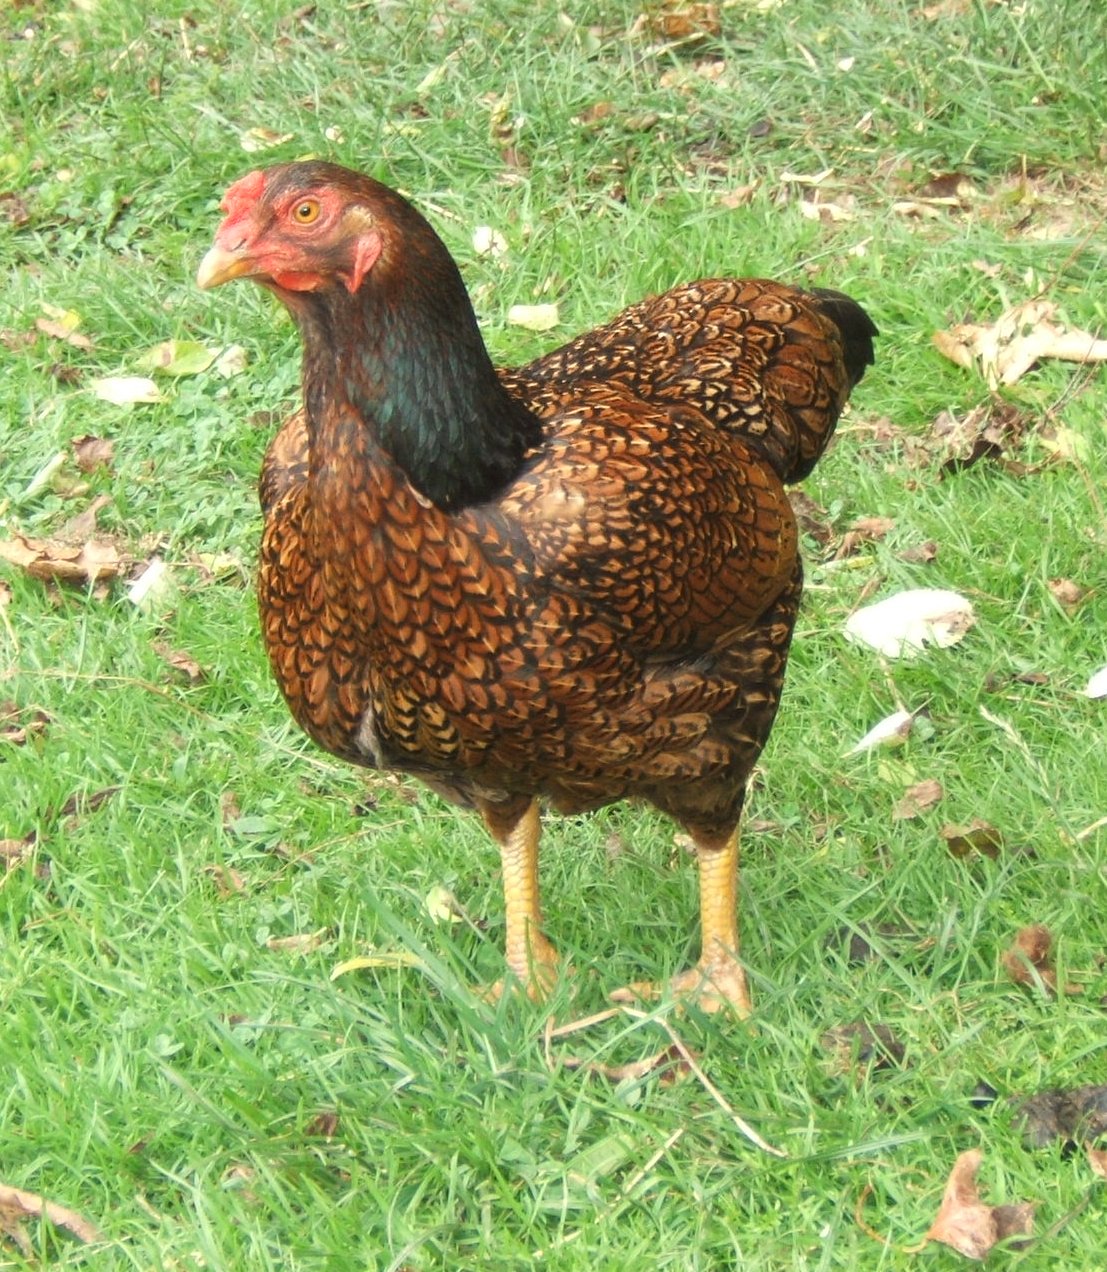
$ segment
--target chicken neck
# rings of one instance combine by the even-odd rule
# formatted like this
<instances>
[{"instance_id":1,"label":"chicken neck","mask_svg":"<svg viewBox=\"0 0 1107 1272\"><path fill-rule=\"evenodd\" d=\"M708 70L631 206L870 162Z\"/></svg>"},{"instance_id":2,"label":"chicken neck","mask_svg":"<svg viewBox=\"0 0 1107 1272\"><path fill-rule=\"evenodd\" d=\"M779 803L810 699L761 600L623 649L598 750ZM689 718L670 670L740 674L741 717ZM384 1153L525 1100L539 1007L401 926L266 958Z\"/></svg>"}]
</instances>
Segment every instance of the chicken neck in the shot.
<instances>
[{"instance_id":1,"label":"chicken neck","mask_svg":"<svg viewBox=\"0 0 1107 1272\"><path fill-rule=\"evenodd\" d=\"M341 463L340 455L359 463L379 447L421 493L446 512L492 499L520 469L526 451L540 440L541 426L532 413L504 389L487 352L462 280L446 249L436 238L418 245L421 258L407 268L383 261L352 295L339 286L312 293L282 296L300 326L304 349L303 380L309 427L313 475ZM364 438L349 437L352 419L365 429Z\"/></svg>"}]
</instances>

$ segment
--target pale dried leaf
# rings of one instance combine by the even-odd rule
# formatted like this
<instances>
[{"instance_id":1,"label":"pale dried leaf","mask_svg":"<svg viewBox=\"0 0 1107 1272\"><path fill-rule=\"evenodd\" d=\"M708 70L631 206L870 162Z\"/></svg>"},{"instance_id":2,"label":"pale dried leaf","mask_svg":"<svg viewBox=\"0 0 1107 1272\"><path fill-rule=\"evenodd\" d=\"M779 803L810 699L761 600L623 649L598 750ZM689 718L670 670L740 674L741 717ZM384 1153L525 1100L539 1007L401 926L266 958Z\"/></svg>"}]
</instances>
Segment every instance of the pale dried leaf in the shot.
<instances>
[{"instance_id":1,"label":"pale dried leaf","mask_svg":"<svg viewBox=\"0 0 1107 1272\"><path fill-rule=\"evenodd\" d=\"M149 404L161 402L165 399L151 378L139 376L111 376L93 380L89 386L96 398L118 405Z\"/></svg>"},{"instance_id":2,"label":"pale dried leaf","mask_svg":"<svg viewBox=\"0 0 1107 1272\"><path fill-rule=\"evenodd\" d=\"M27 1191L0 1183L0 1210L12 1215L36 1219L44 1218L57 1227L62 1227L83 1243L88 1244L103 1242L105 1237L92 1223L74 1211Z\"/></svg>"},{"instance_id":3,"label":"pale dried leaf","mask_svg":"<svg viewBox=\"0 0 1107 1272\"><path fill-rule=\"evenodd\" d=\"M502 233L488 225L479 225L474 230L472 236L472 243L474 251L480 256L489 256L495 259L501 258L507 253L508 247L507 241Z\"/></svg>"},{"instance_id":4,"label":"pale dried leaf","mask_svg":"<svg viewBox=\"0 0 1107 1272\"><path fill-rule=\"evenodd\" d=\"M1032 1234L1035 1203L1026 1202L1008 1206L992 1206L981 1202L975 1179L983 1156L978 1148L959 1155L949 1176L937 1218L927 1233L927 1238L948 1245L967 1257L981 1261L998 1242L1008 1237Z\"/></svg>"},{"instance_id":5,"label":"pale dried leaf","mask_svg":"<svg viewBox=\"0 0 1107 1272\"><path fill-rule=\"evenodd\" d=\"M1058 991L1057 975L1052 963L1053 936L1048 927L1041 924L1032 924L1023 928L1017 933L1014 944L1003 954L1003 965L1008 975L1017 984L1036 986L1040 984L1053 994ZM1065 994L1079 994L1083 992L1081 985L1066 984L1063 988Z\"/></svg>"},{"instance_id":6,"label":"pale dried leaf","mask_svg":"<svg viewBox=\"0 0 1107 1272\"><path fill-rule=\"evenodd\" d=\"M61 532L66 540L80 540L87 539L93 535L97 528L98 513L112 503L112 497L105 493L95 497L80 513L66 522Z\"/></svg>"},{"instance_id":7,"label":"pale dried leaf","mask_svg":"<svg viewBox=\"0 0 1107 1272\"><path fill-rule=\"evenodd\" d=\"M943 648L958 644L976 620L971 603L964 597L952 591L936 589L912 589L892 595L877 603L855 611L844 626L847 638L869 646L889 658L914 657L929 643Z\"/></svg>"},{"instance_id":8,"label":"pale dried leaf","mask_svg":"<svg viewBox=\"0 0 1107 1272\"><path fill-rule=\"evenodd\" d=\"M846 759L858 755L880 746L895 747L905 742L911 731L915 718L914 713L901 710L891 714L880 721L874 726L849 750L845 754Z\"/></svg>"},{"instance_id":9,"label":"pale dried leaf","mask_svg":"<svg viewBox=\"0 0 1107 1272\"><path fill-rule=\"evenodd\" d=\"M282 145L293 139L294 133L283 133L263 127L253 127L242 132L239 137L240 146L246 153L258 153Z\"/></svg>"},{"instance_id":10,"label":"pale dried leaf","mask_svg":"<svg viewBox=\"0 0 1107 1272\"><path fill-rule=\"evenodd\" d=\"M1089 1164L1093 1172L1101 1178L1107 1180L1107 1150L1098 1149L1087 1143L1086 1148Z\"/></svg>"},{"instance_id":11,"label":"pale dried leaf","mask_svg":"<svg viewBox=\"0 0 1107 1272\"><path fill-rule=\"evenodd\" d=\"M981 372L990 388L1014 384L1037 362L1046 357L1082 363L1107 360L1107 342L1083 331L1070 329L1055 319L1057 305L1043 299L1033 299L1008 309L992 324L961 323L948 330L935 333L933 341L941 353L959 365L971 369L979 362Z\"/></svg>"},{"instance_id":12,"label":"pale dried leaf","mask_svg":"<svg viewBox=\"0 0 1107 1272\"><path fill-rule=\"evenodd\" d=\"M147 563L144 569L129 585L127 591L128 599L139 609L150 609L156 604L164 604L174 592L174 584L167 565L161 558L154 556Z\"/></svg>"},{"instance_id":13,"label":"pale dried leaf","mask_svg":"<svg viewBox=\"0 0 1107 1272\"><path fill-rule=\"evenodd\" d=\"M1092 699L1101 699L1107 697L1107 666L1103 666L1091 676L1084 691L1085 696Z\"/></svg>"},{"instance_id":14,"label":"pale dried leaf","mask_svg":"<svg viewBox=\"0 0 1107 1272\"><path fill-rule=\"evenodd\" d=\"M328 934L328 930L324 928L311 933L300 933L282 937L269 938L266 942L267 948L272 951L285 953L306 954L314 952L320 948Z\"/></svg>"},{"instance_id":15,"label":"pale dried leaf","mask_svg":"<svg viewBox=\"0 0 1107 1272\"><path fill-rule=\"evenodd\" d=\"M76 323L69 325L65 319L60 320L45 318L39 318L35 320L35 329L51 338L61 340L77 348L84 350L90 350L93 346L92 340L86 335L76 330Z\"/></svg>"},{"instance_id":16,"label":"pale dried leaf","mask_svg":"<svg viewBox=\"0 0 1107 1272\"><path fill-rule=\"evenodd\" d=\"M212 864L204 868L204 872L211 877L221 898L226 899L231 896L241 894L246 891L245 881L240 872L224 864Z\"/></svg>"},{"instance_id":17,"label":"pale dried leaf","mask_svg":"<svg viewBox=\"0 0 1107 1272\"><path fill-rule=\"evenodd\" d=\"M896 820L913 819L940 802L944 796L943 786L937 779L925 779L909 787L893 808L892 817Z\"/></svg>"},{"instance_id":18,"label":"pale dried leaf","mask_svg":"<svg viewBox=\"0 0 1107 1272\"><path fill-rule=\"evenodd\" d=\"M248 353L242 345L233 344L223 349L214 362L214 371L223 378L231 378L244 372L248 364Z\"/></svg>"},{"instance_id":19,"label":"pale dried leaf","mask_svg":"<svg viewBox=\"0 0 1107 1272\"><path fill-rule=\"evenodd\" d=\"M532 305L514 305L509 309L507 319L509 324L538 332L549 330L557 326L560 321L559 308L556 302Z\"/></svg>"},{"instance_id":20,"label":"pale dried leaf","mask_svg":"<svg viewBox=\"0 0 1107 1272\"><path fill-rule=\"evenodd\" d=\"M1082 586L1070 579L1064 578L1049 579L1047 586L1050 592L1059 605L1068 610L1073 610L1079 607L1087 598L1090 594L1090 589Z\"/></svg>"}]
</instances>

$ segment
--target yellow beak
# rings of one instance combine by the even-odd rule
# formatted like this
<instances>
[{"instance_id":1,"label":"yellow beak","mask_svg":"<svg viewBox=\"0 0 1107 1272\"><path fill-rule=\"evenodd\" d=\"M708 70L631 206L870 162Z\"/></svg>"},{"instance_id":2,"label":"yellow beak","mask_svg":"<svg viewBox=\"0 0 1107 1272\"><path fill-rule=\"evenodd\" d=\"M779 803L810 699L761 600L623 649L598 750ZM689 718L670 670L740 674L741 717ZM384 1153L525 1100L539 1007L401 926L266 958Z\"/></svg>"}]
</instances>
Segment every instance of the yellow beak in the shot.
<instances>
[{"instance_id":1,"label":"yellow beak","mask_svg":"<svg viewBox=\"0 0 1107 1272\"><path fill-rule=\"evenodd\" d=\"M199 288L210 289L232 280L252 273L254 268L253 260L242 250L230 251L214 245L205 255L199 267L196 281Z\"/></svg>"}]
</instances>

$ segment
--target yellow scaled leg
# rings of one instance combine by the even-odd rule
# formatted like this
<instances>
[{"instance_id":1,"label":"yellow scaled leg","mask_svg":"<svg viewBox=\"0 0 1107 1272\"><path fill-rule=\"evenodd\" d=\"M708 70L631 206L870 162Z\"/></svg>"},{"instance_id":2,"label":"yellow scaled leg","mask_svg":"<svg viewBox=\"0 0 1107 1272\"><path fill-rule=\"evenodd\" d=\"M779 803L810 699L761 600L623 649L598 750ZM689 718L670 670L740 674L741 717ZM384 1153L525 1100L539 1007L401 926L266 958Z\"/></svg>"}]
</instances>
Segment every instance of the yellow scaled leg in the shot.
<instances>
[{"instance_id":1,"label":"yellow scaled leg","mask_svg":"<svg viewBox=\"0 0 1107 1272\"><path fill-rule=\"evenodd\" d=\"M738 960L739 940L737 911L738 897L739 838L737 828L721 848L708 848L697 841L696 848L699 878L702 939L701 956L696 966L674 977L668 986L674 996L694 998L702 1010L713 1013L727 1006L743 1017L749 1015L752 1009L745 974ZM610 995L615 1002L660 997L664 989L650 982L638 982Z\"/></svg>"},{"instance_id":2,"label":"yellow scaled leg","mask_svg":"<svg viewBox=\"0 0 1107 1272\"><path fill-rule=\"evenodd\" d=\"M520 814L516 808L508 811L491 806L482 808L488 829L499 845L501 855L506 926L505 957L508 970L533 1000L542 1000L556 980L559 955L543 933L538 874L538 851L541 828L538 803L530 800ZM505 988L505 982L499 982L490 990L490 996L498 998Z\"/></svg>"}]
</instances>

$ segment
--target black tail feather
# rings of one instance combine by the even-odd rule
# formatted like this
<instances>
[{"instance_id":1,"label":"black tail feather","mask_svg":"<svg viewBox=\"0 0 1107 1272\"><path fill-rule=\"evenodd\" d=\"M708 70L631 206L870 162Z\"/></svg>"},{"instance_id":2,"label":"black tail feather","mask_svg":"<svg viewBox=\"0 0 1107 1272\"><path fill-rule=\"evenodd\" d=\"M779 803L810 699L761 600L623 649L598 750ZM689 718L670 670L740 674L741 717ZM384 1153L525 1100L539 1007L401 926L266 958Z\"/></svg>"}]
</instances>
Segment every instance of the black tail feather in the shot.
<instances>
[{"instance_id":1,"label":"black tail feather","mask_svg":"<svg viewBox=\"0 0 1107 1272\"><path fill-rule=\"evenodd\" d=\"M844 347L844 358L851 389L861 380L866 368L874 363L873 339L880 333L864 309L855 301L845 294L832 289L812 288L809 293L817 300L820 311L836 324L842 335Z\"/></svg>"}]
</instances>

